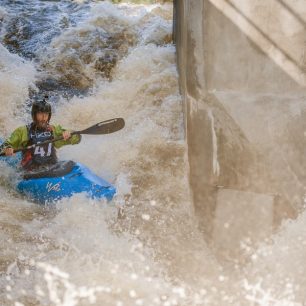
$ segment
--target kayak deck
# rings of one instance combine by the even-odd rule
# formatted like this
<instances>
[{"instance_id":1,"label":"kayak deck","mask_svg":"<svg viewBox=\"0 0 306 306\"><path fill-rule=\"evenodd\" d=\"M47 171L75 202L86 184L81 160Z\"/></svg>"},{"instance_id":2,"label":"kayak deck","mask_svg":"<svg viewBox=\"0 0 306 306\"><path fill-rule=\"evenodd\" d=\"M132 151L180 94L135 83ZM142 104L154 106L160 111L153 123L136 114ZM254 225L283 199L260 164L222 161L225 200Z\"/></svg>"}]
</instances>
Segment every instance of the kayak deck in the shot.
<instances>
[{"instance_id":1,"label":"kayak deck","mask_svg":"<svg viewBox=\"0 0 306 306\"><path fill-rule=\"evenodd\" d=\"M17 190L28 198L36 202L43 204L57 201L66 197L70 197L74 194L79 193L86 193L90 198L99 199L104 198L111 201L116 192L116 188L103 179L94 174L93 172L83 165L79 163L74 163L71 171L67 171L66 175L56 176L52 175L52 170L48 176L49 177L35 177L28 175L21 181L17 184ZM66 162L67 167L70 169L72 163Z\"/></svg>"},{"instance_id":2,"label":"kayak deck","mask_svg":"<svg viewBox=\"0 0 306 306\"><path fill-rule=\"evenodd\" d=\"M53 166L38 171L23 173L23 179L19 181L16 187L17 191L26 196L28 199L40 204L45 204L55 202L64 198L70 197L74 194L81 193L86 193L90 198L97 199L105 199L109 201L113 198L116 193L116 188L111 184L95 174L88 168L82 164L71 161L61 161ZM21 154L17 153L14 157L0 157L0 161L3 161L10 166L14 168L17 168L21 160Z\"/></svg>"}]
</instances>

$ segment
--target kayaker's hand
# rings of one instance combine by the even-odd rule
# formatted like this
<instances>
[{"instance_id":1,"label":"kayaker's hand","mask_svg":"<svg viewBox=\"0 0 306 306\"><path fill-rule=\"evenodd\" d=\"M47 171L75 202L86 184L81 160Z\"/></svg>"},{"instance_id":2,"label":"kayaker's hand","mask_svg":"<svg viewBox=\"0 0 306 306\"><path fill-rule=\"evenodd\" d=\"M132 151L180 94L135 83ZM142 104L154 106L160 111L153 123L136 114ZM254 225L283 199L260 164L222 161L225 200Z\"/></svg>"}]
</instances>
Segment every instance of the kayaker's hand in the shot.
<instances>
[{"instance_id":1,"label":"kayaker's hand","mask_svg":"<svg viewBox=\"0 0 306 306\"><path fill-rule=\"evenodd\" d=\"M13 156L14 154L14 149L12 148L5 148L4 151L5 155L8 156Z\"/></svg>"},{"instance_id":2,"label":"kayaker's hand","mask_svg":"<svg viewBox=\"0 0 306 306\"><path fill-rule=\"evenodd\" d=\"M64 140L68 140L71 136L71 132L69 131L64 131L62 135L64 139Z\"/></svg>"}]
</instances>

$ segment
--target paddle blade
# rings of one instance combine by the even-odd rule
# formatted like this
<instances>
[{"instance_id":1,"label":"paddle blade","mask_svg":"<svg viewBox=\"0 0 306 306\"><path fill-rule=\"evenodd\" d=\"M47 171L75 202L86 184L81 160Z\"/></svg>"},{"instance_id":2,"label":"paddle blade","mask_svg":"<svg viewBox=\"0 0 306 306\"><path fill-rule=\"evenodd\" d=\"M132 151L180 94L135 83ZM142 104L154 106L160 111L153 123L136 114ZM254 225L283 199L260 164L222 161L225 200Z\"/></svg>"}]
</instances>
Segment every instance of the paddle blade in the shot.
<instances>
[{"instance_id":1,"label":"paddle blade","mask_svg":"<svg viewBox=\"0 0 306 306\"><path fill-rule=\"evenodd\" d=\"M125 126L125 122L123 118L116 118L108 120L98 123L95 125L84 130L78 132L76 133L83 134L97 135L102 134L109 134L120 130Z\"/></svg>"}]
</instances>

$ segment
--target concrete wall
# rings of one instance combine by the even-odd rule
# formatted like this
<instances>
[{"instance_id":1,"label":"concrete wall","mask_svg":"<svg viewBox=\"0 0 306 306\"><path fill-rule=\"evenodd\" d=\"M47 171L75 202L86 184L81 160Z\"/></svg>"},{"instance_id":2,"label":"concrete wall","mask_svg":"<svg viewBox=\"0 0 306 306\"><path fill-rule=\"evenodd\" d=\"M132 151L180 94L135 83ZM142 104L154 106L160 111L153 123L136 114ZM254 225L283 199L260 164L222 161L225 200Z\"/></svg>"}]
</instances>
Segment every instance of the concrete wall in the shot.
<instances>
[{"instance_id":1,"label":"concrete wall","mask_svg":"<svg viewBox=\"0 0 306 306\"><path fill-rule=\"evenodd\" d=\"M273 226L277 225L283 217L294 217L302 205L306 182L306 177L304 171L306 164L305 150L306 146L306 96L305 91L306 79L305 75L306 61L306 2L302 0L249 0L176 0L174 4L174 23L181 91L184 100L185 122L190 170L190 183L192 188L195 210L204 233L208 238L213 236L217 206L221 205L218 194L220 188L239 191L246 194L245 201L249 201L249 194L265 195L274 199L270 212L273 216ZM244 197L239 194L239 202Z\"/></svg>"}]
</instances>

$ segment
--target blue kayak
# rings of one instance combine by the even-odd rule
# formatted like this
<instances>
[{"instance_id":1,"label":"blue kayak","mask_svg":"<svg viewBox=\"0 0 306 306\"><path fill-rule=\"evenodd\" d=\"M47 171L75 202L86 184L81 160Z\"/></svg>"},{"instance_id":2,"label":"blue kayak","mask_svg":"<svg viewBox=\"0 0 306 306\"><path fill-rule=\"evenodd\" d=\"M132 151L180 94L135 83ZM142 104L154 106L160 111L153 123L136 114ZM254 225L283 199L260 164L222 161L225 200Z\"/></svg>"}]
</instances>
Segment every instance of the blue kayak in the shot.
<instances>
[{"instance_id":1,"label":"blue kayak","mask_svg":"<svg viewBox=\"0 0 306 306\"><path fill-rule=\"evenodd\" d=\"M27 172L23 174L22 180L18 182L16 188L20 193L36 203L45 204L55 202L64 198L70 197L75 194L84 193L91 198L96 199L105 199L109 201L113 198L116 192L116 188L112 185L100 177L94 174L92 171L82 164L71 161L61 161L56 164L39 170L40 171ZM5 157L0 159L8 162L12 166L16 166L18 158Z\"/></svg>"},{"instance_id":2,"label":"blue kayak","mask_svg":"<svg viewBox=\"0 0 306 306\"><path fill-rule=\"evenodd\" d=\"M99 199L103 198L111 201L116 192L116 188L103 179L94 174L92 171L82 164L69 161L67 162L61 162L46 170L35 172L26 173L21 181L17 184L17 190L22 194L26 195L26 197L36 202L44 204L57 201L63 198L70 197L74 194L81 193L86 193L90 198Z\"/></svg>"}]
</instances>

